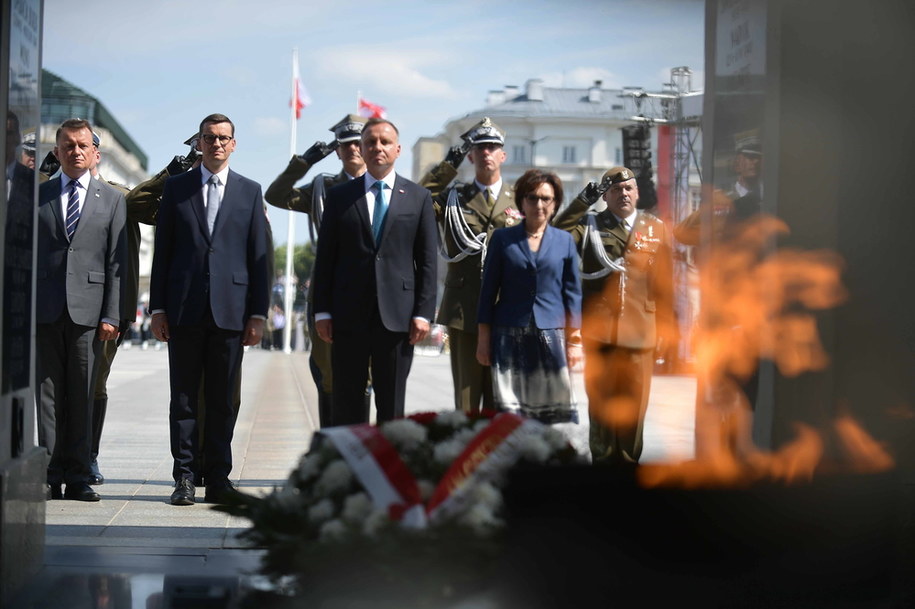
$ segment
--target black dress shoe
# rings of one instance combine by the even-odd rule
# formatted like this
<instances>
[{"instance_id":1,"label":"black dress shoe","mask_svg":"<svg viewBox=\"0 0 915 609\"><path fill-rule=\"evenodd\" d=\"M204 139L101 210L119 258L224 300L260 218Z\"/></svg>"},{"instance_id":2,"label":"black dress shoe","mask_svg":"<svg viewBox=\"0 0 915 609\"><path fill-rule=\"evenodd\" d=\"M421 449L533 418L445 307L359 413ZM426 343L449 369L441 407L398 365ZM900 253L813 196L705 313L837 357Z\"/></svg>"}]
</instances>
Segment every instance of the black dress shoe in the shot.
<instances>
[{"instance_id":1,"label":"black dress shoe","mask_svg":"<svg viewBox=\"0 0 915 609\"><path fill-rule=\"evenodd\" d=\"M63 496L65 499L88 502L96 502L100 500L100 495L87 484L83 483L84 484L67 484L66 489Z\"/></svg>"},{"instance_id":2,"label":"black dress shoe","mask_svg":"<svg viewBox=\"0 0 915 609\"><path fill-rule=\"evenodd\" d=\"M204 498L207 503L224 504L234 495L240 494L239 492L230 481L226 480L217 484L207 485Z\"/></svg>"},{"instance_id":3,"label":"black dress shoe","mask_svg":"<svg viewBox=\"0 0 915 609\"><path fill-rule=\"evenodd\" d=\"M63 495L60 484L47 484L47 500L59 500L63 498Z\"/></svg>"},{"instance_id":4,"label":"black dress shoe","mask_svg":"<svg viewBox=\"0 0 915 609\"><path fill-rule=\"evenodd\" d=\"M172 505L183 506L190 505L194 505L195 501L195 496L196 490L194 485L189 478L183 478L176 482L174 493L173 491L170 501Z\"/></svg>"},{"instance_id":5,"label":"black dress shoe","mask_svg":"<svg viewBox=\"0 0 915 609\"><path fill-rule=\"evenodd\" d=\"M101 474L96 460L93 460L90 465L91 472L87 482L91 485L100 485L104 484L105 479L103 475Z\"/></svg>"}]
</instances>

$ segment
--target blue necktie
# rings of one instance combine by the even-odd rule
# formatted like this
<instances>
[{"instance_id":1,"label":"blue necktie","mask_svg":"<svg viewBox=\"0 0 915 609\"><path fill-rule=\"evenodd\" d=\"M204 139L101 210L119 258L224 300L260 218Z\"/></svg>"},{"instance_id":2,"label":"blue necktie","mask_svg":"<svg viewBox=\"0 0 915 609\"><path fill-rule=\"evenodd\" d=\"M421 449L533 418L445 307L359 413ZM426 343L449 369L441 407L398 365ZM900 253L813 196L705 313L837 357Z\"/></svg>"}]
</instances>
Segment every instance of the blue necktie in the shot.
<instances>
[{"instance_id":1,"label":"blue necktie","mask_svg":"<svg viewBox=\"0 0 915 609\"><path fill-rule=\"evenodd\" d=\"M212 235L218 210L220 204L218 187L219 181L217 175L211 175L208 181L207 202L207 222L210 234Z\"/></svg>"},{"instance_id":2,"label":"blue necktie","mask_svg":"<svg viewBox=\"0 0 915 609\"><path fill-rule=\"evenodd\" d=\"M373 215L373 234L376 245L380 240L384 221L388 206L385 196L385 183L379 180L372 186L376 188L376 194Z\"/></svg>"},{"instance_id":3,"label":"blue necktie","mask_svg":"<svg viewBox=\"0 0 915 609\"><path fill-rule=\"evenodd\" d=\"M65 224L68 240L72 241L73 236L77 227L80 216L78 188L78 182L75 180L70 180L69 187L68 200Z\"/></svg>"}]
</instances>

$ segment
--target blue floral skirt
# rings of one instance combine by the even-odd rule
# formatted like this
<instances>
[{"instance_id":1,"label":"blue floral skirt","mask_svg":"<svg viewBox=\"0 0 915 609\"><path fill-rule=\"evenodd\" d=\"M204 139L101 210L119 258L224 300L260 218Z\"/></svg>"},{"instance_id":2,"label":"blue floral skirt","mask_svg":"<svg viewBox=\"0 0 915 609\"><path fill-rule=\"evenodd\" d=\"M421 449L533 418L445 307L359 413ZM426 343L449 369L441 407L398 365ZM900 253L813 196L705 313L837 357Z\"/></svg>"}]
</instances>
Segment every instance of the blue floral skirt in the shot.
<instances>
[{"instance_id":1,"label":"blue floral skirt","mask_svg":"<svg viewBox=\"0 0 915 609\"><path fill-rule=\"evenodd\" d=\"M495 407L517 413L549 424L571 422L578 423L578 415L566 355L565 331L561 328L540 330L532 327L523 328L494 326L492 330L492 349L491 356Z\"/></svg>"}]
</instances>

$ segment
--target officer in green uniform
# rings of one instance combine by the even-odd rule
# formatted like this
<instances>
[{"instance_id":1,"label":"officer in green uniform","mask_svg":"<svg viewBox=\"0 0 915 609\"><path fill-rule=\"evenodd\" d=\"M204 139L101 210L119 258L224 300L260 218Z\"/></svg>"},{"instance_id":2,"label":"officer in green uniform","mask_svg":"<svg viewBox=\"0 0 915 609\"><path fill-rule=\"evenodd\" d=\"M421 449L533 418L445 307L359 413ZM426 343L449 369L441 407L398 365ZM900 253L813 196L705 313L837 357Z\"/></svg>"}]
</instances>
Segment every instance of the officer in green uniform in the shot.
<instances>
[{"instance_id":1,"label":"officer in green uniform","mask_svg":"<svg viewBox=\"0 0 915 609\"><path fill-rule=\"evenodd\" d=\"M482 120L462 136L464 145L452 147L444 161L430 171L419 183L431 191L440 231L442 255L448 262L443 295L436 322L448 327L455 407L466 412L478 412L482 408L493 409L492 377L490 368L480 365L476 359L477 341L477 310L486 245L495 229L516 225L523 219L515 203L511 187L502 181L501 166L505 159L503 131L487 117ZM469 183L456 183L448 187L457 174L457 169L466 154L474 167L475 180Z\"/></svg>"},{"instance_id":2,"label":"officer in green uniform","mask_svg":"<svg viewBox=\"0 0 915 609\"><path fill-rule=\"evenodd\" d=\"M265 193L265 200L274 207L306 213L310 219L309 227L312 241L316 240L323 210L326 191L339 184L361 176L365 171L365 164L360 153L361 132L366 120L361 116L350 114L329 129L335 136L333 143L316 142L304 154L293 156L285 170L270 184ZM319 339L314 327L314 314L310 290L308 296L307 326L311 341L310 368L317 387L319 399L319 419L321 427L329 425L332 402L331 344ZM300 187L294 187L295 183L302 179L312 166L334 151L342 162L343 169L336 175L320 174L307 184ZM367 394L367 409L369 399Z\"/></svg>"},{"instance_id":3,"label":"officer in green uniform","mask_svg":"<svg viewBox=\"0 0 915 609\"><path fill-rule=\"evenodd\" d=\"M155 209L150 209L147 205L132 203L128 196L129 191L124 185L110 181L105 181L99 174L97 166L100 161L99 136L93 132L93 141L96 157L89 170L93 176L121 192L127 200L125 229L127 234L127 256L124 276L122 280L122 295L119 335L117 341L102 341L98 363L98 368L92 415L92 440L89 484L98 485L104 483L104 478L99 469L97 460L108 400L107 389L107 381L114 358L128 328L136 319L139 276L139 251L141 239L139 223L155 225Z\"/></svg>"},{"instance_id":4,"label":"officer in green uniform","mask_svg":"<svg viewBox=\"0 0 915 609\"><path fill-rule=\"evenodd\" d=\"M672 341L676 335L673 307L673 285L671 237L664 223L653 215L637 209L638 189L634 173L625 167L614 167L606 172L600 184L591 183L553 221L554 226L569 231L579 246L582 264L583 294L583 321L582 332L585 350L585 385L589 402L590 446L593 462L638 462L642 451L644 421L658 341ZM588 210L602 196L608 208L596 214Z\"/></svg>"}]
</instances>

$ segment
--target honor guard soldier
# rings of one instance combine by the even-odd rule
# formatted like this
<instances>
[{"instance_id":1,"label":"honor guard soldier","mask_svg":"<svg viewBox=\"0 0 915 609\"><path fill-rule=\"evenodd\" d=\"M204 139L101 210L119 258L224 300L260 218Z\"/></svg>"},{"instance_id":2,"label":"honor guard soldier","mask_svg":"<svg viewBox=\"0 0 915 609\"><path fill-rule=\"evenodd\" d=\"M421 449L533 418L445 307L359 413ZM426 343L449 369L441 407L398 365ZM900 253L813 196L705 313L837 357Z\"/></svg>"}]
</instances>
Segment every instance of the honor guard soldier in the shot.
<instances>
[{"instance_id":1,"label":"honor guard soldier","mask_svg":"<svg viewBox=\"0 0 915 609\"><path fill-rule=\"evenodd\" d=\"M591 183L553 221L554 226L569 231L578 245L581 258L583 289L583 319L582 332L585 351L585 384L589 402L590 446L593 462L638 462L642 449L642 434L657 346L675 337L671 240L665 224L653 215L638 209L638 189L634 173L626 167L614 167L606 172L600 184ZM588 210L602 196L608 208L596 214Z\"/></svg>"},{"instance_id":2,"label":"honor guard soldier","mask_svg":"<svg viewBox=\"0 0 915 609\"><path fill-rule=\"evenodd\" d=\"M309 215L309 229L312 242L316 243L324 207L325 194L330 188L365 174L365 165L360 152L361 135L366 119L351 113L329 129L336 136L332 143L317 142L302 154L293 156L287 167L271 184L265 192L265 200L274 207L301 212ZM310 289L308 295L307 326L311 344L311 351L309 363L319 396L319 419L321 427L329 426L332 403L331 345L318 338L314 325L313 297ZM320 173L310 182L300 187L294 187L295 183L302 179L311 167L334 151L343 164L342 170L335 175ZM370 396L367 392L367 408Z\"/></svg>"},{"instance_id":3,"label":"honor guard soldier","mask_svg":"<svg viewBox=\"0 0 915 609\"><path fill-rule=\"evenodd\" d=\"M503 149L505 138L503 131L487 117L461 136L465 143L451 148L444 161L430 171L421 182L432 194L440 232L441 255L448 263L442 299L436 322L448 327L455 407L466 412L478 412L480 408L493 409L492 370L477 363L477 311L486 246L495 229L516 225L523 220L510 187L502 182L501 167L506 157ZM455 183L448 188L466 154L474 167L475 180L468 183Z\"/></svg>"}]
</instances>

